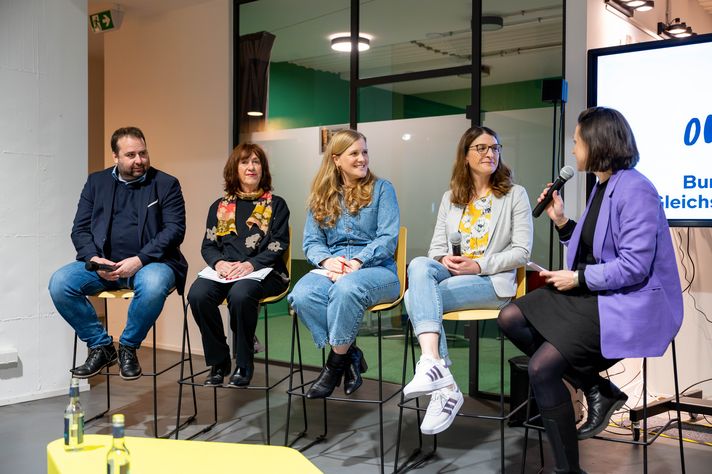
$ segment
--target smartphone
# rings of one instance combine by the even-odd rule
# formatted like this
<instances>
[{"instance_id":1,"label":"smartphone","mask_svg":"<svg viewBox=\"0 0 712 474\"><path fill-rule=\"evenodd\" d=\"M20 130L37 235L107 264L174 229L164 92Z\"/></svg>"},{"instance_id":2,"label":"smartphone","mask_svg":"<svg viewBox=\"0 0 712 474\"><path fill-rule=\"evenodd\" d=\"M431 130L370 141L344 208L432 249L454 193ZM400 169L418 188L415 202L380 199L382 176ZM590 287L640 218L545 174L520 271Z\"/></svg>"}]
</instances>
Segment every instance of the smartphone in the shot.
<instances>
[{"instance_id":1,"label":"smartphone","mask_svg":"<svg viewBox=\"0 0 712 474\"><path fill-rule=\"evenodd\" d=\"M546 269L535 263L530 261L526 265L528 269L539 272L543 271L547 271Z\"/></svg>"}]
</instances>

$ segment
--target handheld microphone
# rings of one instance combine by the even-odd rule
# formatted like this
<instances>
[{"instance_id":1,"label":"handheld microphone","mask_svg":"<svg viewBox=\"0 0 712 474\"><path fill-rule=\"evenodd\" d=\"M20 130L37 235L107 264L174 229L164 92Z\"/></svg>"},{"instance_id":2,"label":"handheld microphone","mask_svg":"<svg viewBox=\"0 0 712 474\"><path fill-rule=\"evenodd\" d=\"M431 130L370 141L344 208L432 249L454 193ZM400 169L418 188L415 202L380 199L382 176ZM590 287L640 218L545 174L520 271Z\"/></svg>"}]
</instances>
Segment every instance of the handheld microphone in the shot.
<instances>
[{"instance_id":1,"label":"handheld microphone","mask_svg":"<svg viewBox=\"0 0 712 474\"><path fill-rule=\"evenodd\" d=\"M454 257L455 256L461 256L461 242L462 238L460 232L454 232L449 235L449 240L452 247Z\"/></svg>"},{"instance_id":2,"label":"handheld microphone","mask_svg":"<svg viewBox=\"0 0 712 474\"><path fill-rule=\"evenodd\" d=\"M560 174L549 189L543 200L539 202L532 212L533 217L538 218L553 199L552 195L554 191L559 191L564 185L574 174L574 169L570 166L565 166L560 170Z\"/></svg>"},{"instance_id":3,"label":"handheld microphone","mask_svg":"<svg viewBox=\"0 0 712 474\"><path fill-rule=\"evenodd\" d=\"M111 265L103 264L92 261L87 261L85 264L85 269L88 271L93 271L95 272L100 270L105 271L114 271L115 267Z\"/></svg>"}]
</instances>

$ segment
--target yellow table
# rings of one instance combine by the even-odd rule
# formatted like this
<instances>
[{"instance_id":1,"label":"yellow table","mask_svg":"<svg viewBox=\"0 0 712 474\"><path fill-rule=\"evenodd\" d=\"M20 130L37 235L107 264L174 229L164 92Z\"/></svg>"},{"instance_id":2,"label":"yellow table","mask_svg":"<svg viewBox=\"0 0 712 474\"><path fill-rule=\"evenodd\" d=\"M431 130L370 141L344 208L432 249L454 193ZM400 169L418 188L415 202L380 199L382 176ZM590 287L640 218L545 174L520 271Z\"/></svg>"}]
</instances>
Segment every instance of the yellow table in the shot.
<instances>
[{"instance_id":1,"label":"yellow table","mask_svg":"<svg viewBox=\"0 0 712 474\"><path fill-rule=\"evenodd\" d=\"M131 437L125 437L125 443L130 453L132 474L189 473L219 473L231 471L266 473L321 473L318 469L298 451L288 447L213 442ZM62 438L47 444L47 474L73 474L106 472L106 455L112 442L112 437L108 435L85 435L84 449L76 452L65 452Z\"/></svg>"}]
</instances>

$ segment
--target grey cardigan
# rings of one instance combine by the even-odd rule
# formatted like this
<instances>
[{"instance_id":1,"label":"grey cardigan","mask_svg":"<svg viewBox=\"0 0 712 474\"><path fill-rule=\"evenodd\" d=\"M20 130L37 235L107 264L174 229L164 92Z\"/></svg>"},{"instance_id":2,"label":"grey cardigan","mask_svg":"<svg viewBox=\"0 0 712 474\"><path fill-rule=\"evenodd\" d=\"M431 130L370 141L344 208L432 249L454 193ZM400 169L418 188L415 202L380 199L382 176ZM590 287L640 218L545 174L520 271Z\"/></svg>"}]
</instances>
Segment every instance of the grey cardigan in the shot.
<instances>
[{"instance_id":1,"label":"grey cardigan","mask_svg":"<svg viewBox=\"0 0 712 474\"><path fill-rule=\"evenodd\" d=\"M477 260L481 268L481 274L490 276L496 294L500 297L513 297L516 292L516 268L525 265L529 259L533 240L533 228L531 209L526 191L522 186L514 185L506 195L500 198L493 197L489 243L483 256ZM452 252L448 237L452 233L457 231L465 208L451 203L451 191L447 190L443 196L438 213L437 220L427 256L436 260Z\"/></svg>"}]
</instances>

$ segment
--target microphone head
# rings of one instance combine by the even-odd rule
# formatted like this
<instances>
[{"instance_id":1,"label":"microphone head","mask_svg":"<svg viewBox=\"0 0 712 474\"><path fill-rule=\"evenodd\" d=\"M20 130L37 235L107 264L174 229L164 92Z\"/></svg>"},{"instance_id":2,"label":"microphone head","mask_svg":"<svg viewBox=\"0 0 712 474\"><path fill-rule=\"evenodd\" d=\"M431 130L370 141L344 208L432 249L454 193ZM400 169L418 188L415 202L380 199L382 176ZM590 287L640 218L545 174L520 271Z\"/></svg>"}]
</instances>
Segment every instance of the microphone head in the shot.
<instances>
[{"instance_id":1,"label":"microphone head","mask_svg":"<svg viewBox=\"0 0 712 474\"><path fill-rule=\"evenodd\" d=\"M573 177L575 172L573 168L573 167L567 165L563 167L560 171L560 175L559 175L562 180L566 181L572 177Z\"/></svg>"},{"instance_id":2,"label":"microphone head","mask_svg":"<svg viewBox=\"0 0 712 474\"><path fill-rule=\"evenodd\" d=\"M450 234L449 239L450 243L454 245L459 245L461 242L462 238L460 232L454 232Z\"/></svg>"}]
</instances>

